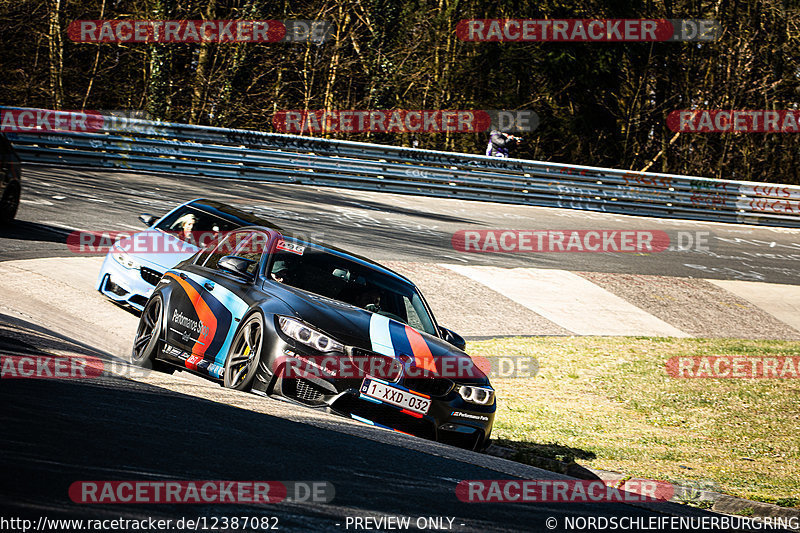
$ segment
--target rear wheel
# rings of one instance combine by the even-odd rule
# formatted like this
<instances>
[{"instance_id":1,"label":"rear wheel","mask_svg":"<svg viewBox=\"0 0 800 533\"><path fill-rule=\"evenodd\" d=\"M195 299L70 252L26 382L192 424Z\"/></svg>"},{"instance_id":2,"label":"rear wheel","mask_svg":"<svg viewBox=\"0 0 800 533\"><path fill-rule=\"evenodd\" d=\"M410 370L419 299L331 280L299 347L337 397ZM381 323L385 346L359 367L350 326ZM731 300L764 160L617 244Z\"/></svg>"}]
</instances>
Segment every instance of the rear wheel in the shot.
<instances>
[{"instance_id":1,"label":"rear wheel","mask_svg":"<svg viewBox=\"0 0 800 533\"><path fill-rule=\"evenodd\" d=\"M247 390L251 387L257 368L263 344L263 335L264 329L260 313L255 313L248 318L239 330L234 338L225 364L224 375L224 387L239 390Z\"/></svg>"},{"instance_id":2,"label":"rear wheel","mask_svg":"<svg viewBox=\"0 0 800 533\"><path fill-rule=\"evenodd\" d=\"M136 366L171 373L175 370L170 366L156 359L161 343L160 338L163 313L163 301L161 295L154 295L147 303L142 313L131 353L131 363Z\"/></svg>"},{"instance_id":3,"label":"rear wheel","mask_svg":"<svg viewBox=\"0 0 800 533\"><path fill-rule=\"evenodd\" d=\"M20 186L15 182L11 182L6 188L0 200L0 223L5 224L11 223L15 217L18 209L20 198Z\"/></svg>"}]
</instances>

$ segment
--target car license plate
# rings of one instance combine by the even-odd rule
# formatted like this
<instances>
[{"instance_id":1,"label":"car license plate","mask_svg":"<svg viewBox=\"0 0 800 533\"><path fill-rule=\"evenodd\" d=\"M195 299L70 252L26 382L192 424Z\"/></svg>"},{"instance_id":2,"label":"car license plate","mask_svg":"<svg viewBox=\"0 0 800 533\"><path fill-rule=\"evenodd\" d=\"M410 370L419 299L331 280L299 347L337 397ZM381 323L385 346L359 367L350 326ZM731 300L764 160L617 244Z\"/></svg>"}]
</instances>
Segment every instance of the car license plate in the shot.
<instances>
[{"instance_id":1,"label":"car license plate","mask_svg":"<svg viewBox=\"0 0 800 533\"><path fill-rule=\"evenodd\" d=\"M361 388L361 393L367 396L395 406L400 407L419 414L426 414L430 408L431 402L430 398L421 395L413 392L404 390L373 379L366 378L363 382Z\"/></svg>"}]
</instances>

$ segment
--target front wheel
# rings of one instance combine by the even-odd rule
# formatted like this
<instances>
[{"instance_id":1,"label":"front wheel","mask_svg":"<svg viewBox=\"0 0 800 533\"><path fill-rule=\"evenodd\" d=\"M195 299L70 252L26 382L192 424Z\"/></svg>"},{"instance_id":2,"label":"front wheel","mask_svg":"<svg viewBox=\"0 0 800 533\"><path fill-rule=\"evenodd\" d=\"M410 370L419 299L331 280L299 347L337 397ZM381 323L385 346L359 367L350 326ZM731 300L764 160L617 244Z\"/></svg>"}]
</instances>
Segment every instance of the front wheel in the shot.
<instances>
[{"instance_id":1,"label":"front wheel","mask_svg":"<svg viewBox=\"0 0 800 533\"><path fill-rule=\"evenodd\" d=\"M131 363L136 366L172 373L173 368L155 359L160 347L160 338L163 310L163 302L160 295L155 295L147 302L140 319L131 354Z\"/></svg>"},{"instance_id":2,"label":"front wheel","mask_svg":"<svg viewBox=\"0 0 800 533\"><path fill-rule=\"evenodd\" d=\"M259 313L252 314L238 331L232 343L224 368L224 387L238 390L248 390L252 385L258 364L263 344L263 322Z\"/></svg>"}]
</instances>

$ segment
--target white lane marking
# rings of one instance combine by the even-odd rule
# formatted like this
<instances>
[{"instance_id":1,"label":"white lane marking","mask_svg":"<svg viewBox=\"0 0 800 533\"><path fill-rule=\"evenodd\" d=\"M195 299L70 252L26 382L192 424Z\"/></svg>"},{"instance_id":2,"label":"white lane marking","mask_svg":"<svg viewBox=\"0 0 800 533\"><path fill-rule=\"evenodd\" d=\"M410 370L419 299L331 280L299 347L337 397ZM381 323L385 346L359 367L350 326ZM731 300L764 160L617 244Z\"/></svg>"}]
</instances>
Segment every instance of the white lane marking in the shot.
<instances>
[{"instance_id":1,"label":"white lane marking","mask_svg":"<svg viewBox=\"0 0 800 533\"><path fill-rule=\"evenodd\" d=\"M442 254L442 257L446 257L447 258L456 260L464 263L468 263L468 260L466 259L451 255L446 254Z\"/></svg>"},{"instance_id":2,"label":"white lane marking","mask_svg":"<svg viewBox=\"0 0 800 533\"><path fill-rule=\"evenodd\" d=\"M441 265L480 283L572 332L581 335L633 335L685 337L689 335L580 276L564 270L529 268L504 268L484 266L449 265Z\"/></svg>"},{"instance_id":3,"label":"white lane marking","mask_svg":"<svg viewBox=\"0 0 800 533\"><path fill-rule=\"evenodd\" d=\"M779 320L800 331L800 285L777 284L753 281L724 280L706 279L711 283L746 300Z\"/></svg>"},{"instance_id":4,"label":"white lane marking","mask_svg":"<svg viewBox=\"0 0 800 533\"><path fill-rule=\"evenodd\" d=\"M23 198L19 201L23 204L38 205L51 206L55 204L47 200L34 200Z\"/></svg>"}]
</instances>

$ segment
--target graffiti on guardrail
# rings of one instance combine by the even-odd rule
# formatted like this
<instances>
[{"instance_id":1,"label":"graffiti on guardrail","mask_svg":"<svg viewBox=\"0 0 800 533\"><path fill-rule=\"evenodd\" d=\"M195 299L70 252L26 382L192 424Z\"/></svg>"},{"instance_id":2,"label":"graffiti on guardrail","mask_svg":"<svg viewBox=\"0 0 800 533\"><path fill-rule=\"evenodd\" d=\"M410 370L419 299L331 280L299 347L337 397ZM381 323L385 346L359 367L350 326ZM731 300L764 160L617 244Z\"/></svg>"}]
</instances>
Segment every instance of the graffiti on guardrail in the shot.
<instances>
[{"instance_id":1,"label":"graffiti on guardrail","mask_svg":"<svg viewBox=\"0 0 800 533\"><path fill-rule=\"evenodd\" d=\"M747 208L753 211L760 212L787 214L800 214L800 202L787 200L775 199L758 198L743 202L744 201L737 202L737 207L743 208Z\"/></svg>"},{"instance_id":2,"label":"graffiti on guardrail","mask_svg":"<svg viewBox=\"0 0 800 533\"><path fill-rule=\"evenodd\" d=\"M599 211L606 212L606 207L600 203L601 201L592 202L571 200L566 201L563 196L558 196L559 200L556 202L556 206L562 208L566 208L580 210Z\"/></svg>"},{"instance_id":3,"label":"graffiti on guardrail","mask_svg":"<svg viewBox=\"0 0 800 533\"><path fill-rule=\"evenodd\" d=\"M689 181L689 188L694 191L718 191L721 189L727 192L728 190L728 183L720 181L704 180L698 180L694 179Z\"/></svg>"},{"instance_id":4,"label":"graffiti on guardrail","mask_svg":"<svg viewBox=\"0 0 800 533\"><path fill-rule=\"evenodd\" d=\"M652 189L619 184L610 186L607 196L615 198L635 200L650 199L655 200L670 201L665 199L671 199L674 195L671 191L663 189Z\"/></svg>"},{"instance_id":5,"label":"graffiti on guardrail","mask_svg":"<svg viewBox=\"0 0 800 533\"><path fill-rule=\"evenodd\" d=\"M741 194L764 197L769 197L789 199L800 199L800 191L791 189L790 187L786 187L765 185L759 185L755 186L751 185L741 185L738 190Z\"/></svg>"},{"instance_id":6,"label":"graffiti on guardrail","mask_svg":"<svg viewBox=\"0 0 800 533\"><path fill-rule=\"evenodd\" d=\"M695 193L690 196L690 201L693 206L723 206L726 202L726 197L718 194L713 194Z\"/></svg>"},{"instance_id":7,"label":"graffiti on guardrail","mask_svg":"<svg viewBox=\"0 0 800 533\"><path fill-rule=\"evenodd\" d=\"M525 168L524 164L505 161L499 161L500 158L467 158L462 154L453 154L451 155L438 152L427 152L422 150L406 149L402 149L398 151L398 157L416 162L424 162L463 167L475 167L491 169L501 169L523 171Z\"/></svg>"},{"instance_id":8,"label":"graffiti on guardrail","mask_svg":"<svg viewBox=\"0 0 800 533\"><path fill-rule=\"evenodd\" d=\"M268 148L289 149L301 151L320 153L339 154L339 147L327 141L313 138L293 137L286 137L272 134L239 130L232 130L225 136L228 142L248 146L254 146Z\"/></svg>"},{"instance_id":9,"label":"graffiti on guardrail","mask_svg":"<svg viewBox=\"0 0 800 533\"><path fill-rule=\"evenodd\" d=\"M671 177L667 176L650 175L631 173L626 173L621 176L626 186L634 185L645 186L659 186L668 188L673 186L673 181Z\"/></svg>"}]
</instances>

